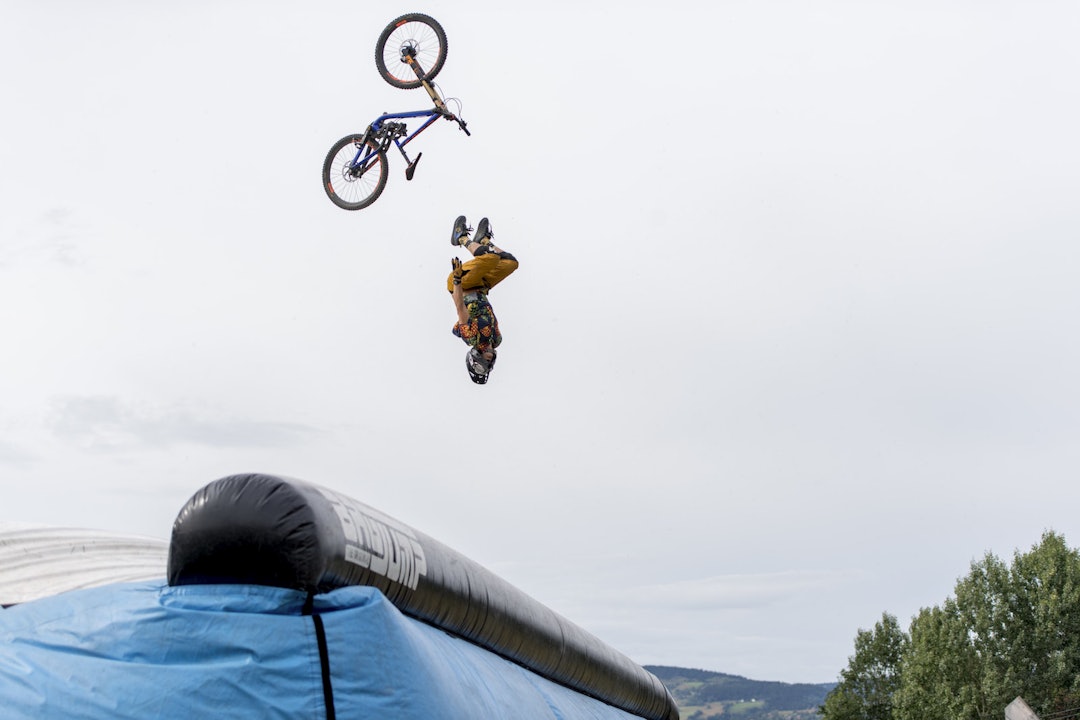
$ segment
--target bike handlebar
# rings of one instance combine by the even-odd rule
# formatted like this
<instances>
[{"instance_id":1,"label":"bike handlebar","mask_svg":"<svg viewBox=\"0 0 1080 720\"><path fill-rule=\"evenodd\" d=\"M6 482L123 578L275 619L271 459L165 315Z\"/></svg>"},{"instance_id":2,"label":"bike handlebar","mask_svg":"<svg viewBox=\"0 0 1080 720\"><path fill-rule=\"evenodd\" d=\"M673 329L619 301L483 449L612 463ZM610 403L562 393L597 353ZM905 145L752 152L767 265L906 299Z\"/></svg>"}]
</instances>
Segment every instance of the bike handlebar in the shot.
<instances>
[{"instance_id":1,"label":"bike handlebar","mask_svg":"<svg viewBox=\"0 0 1080 720\"><path fill-rule=\"evenodd\" d=\"M471 136L471 132L467 128L467 123L462 119L450 112L445 110L442 113L445 119L455 121L459 126L460 130L464 131L467 136Z\"/></svg>"}]
</instances>

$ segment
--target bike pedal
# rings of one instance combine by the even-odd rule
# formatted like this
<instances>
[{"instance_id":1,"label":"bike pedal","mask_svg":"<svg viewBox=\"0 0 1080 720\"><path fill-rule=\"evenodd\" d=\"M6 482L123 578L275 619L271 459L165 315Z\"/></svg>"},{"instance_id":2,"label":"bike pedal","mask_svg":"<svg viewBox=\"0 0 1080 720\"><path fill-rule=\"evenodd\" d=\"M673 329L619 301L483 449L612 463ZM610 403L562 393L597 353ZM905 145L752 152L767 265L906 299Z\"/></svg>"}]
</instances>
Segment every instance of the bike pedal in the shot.
<instances>
[{"instance_id":1,"label":"bike pedal","mask_svg":"<svg viewBox=\"0 0 1080 720\"><path fill-rule=\"evenodd\" d=\"M422 152L417 154L416 158L409 164L406 170L406 176L407 180L411 181L414 175L416 167L422 156Z\"/></svg>"}]
</instances>

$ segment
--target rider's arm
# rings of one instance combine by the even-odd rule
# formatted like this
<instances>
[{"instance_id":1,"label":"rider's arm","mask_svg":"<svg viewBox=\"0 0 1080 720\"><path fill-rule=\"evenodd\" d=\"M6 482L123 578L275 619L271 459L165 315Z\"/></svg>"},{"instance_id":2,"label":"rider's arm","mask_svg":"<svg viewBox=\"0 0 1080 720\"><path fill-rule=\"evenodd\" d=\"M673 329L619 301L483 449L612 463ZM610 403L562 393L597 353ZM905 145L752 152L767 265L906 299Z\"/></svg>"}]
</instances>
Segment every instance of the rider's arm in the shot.
<instances>
[{"instance_id":1,"label":"rider's arm","mask_svg":"<svg viewBox=\"0 0 1080 720\"><path fill-rule=\"evenodd\" d=\"M455 305L458 317L458 321L460 325L467 325L469 321L469 315L463 300L463 292L460 283L456 283L453 288L452 295Z\"/></svg>"}]
</instances>

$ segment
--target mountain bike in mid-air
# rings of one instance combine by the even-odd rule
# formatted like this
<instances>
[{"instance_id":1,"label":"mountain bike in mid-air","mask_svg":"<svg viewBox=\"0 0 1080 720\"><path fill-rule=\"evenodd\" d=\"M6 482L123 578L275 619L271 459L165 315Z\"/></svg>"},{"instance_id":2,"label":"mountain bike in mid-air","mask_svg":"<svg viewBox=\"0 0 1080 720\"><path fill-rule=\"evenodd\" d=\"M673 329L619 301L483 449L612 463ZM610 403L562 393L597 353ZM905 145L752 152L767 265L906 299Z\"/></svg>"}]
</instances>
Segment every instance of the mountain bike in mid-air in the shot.
<instances>
[{"instance_id":1,"label":"mountain bike in mid-air","mask_svg":"<svg viewBox=\"0 0 1080 720\"><path fill-rule=\"evenodd\" d=\"M406 179L412 180L422 153L411 160L404 147L440 118L456 122L461 130L470 135L465 121L449 110L446 101L430 83L446 63L447 41L444 30L435 19L420 13L408 13L392 21L381 33L376 44L375 59L378 72L387 83L402 90L424 87L434 104L432 109L383 114L370 123L362 133L347 135L336 142L327 153L322 170L323 186L332 203L346 210L360 210L374 203L384 190L388 179L387 152L393 143L407 162ZM428 118L421 126L410 134L403 119Z\"/></svg>"}]
</instances>

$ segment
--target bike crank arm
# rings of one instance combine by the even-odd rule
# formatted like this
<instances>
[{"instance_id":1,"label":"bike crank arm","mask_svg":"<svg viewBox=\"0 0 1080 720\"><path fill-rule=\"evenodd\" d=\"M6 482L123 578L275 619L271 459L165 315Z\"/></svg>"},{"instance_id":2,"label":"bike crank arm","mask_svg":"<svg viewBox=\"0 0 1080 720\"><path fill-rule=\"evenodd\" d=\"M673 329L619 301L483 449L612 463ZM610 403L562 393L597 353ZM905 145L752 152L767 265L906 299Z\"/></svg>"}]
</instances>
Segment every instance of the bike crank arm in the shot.
<instances>
[{"instance_id":1,"label":"bike crank arm","mask_svg":"<svg viewBox=\"0 0 1080 720\"><path fill-rule=\"evenodd\" d=\"M415 171L417 165L422 156L422 152L416 156L415 160L408 164L406 171L406 176L407 180L412 181Z\"/></svg>"},{"instance_id":2,"label":"bike crank arm","mask_svg":"<svg viewBox=\"0 0 1080 720\"><path fill-rule=\"evenodd\" d=\"M410 181L412 180L417 166L422 156L422 152L418 153L415 159L410 159L403 147L403 144L394 142L397 148L407 163L406 174L406 179Z\"/></svg>"}]
</instances>

